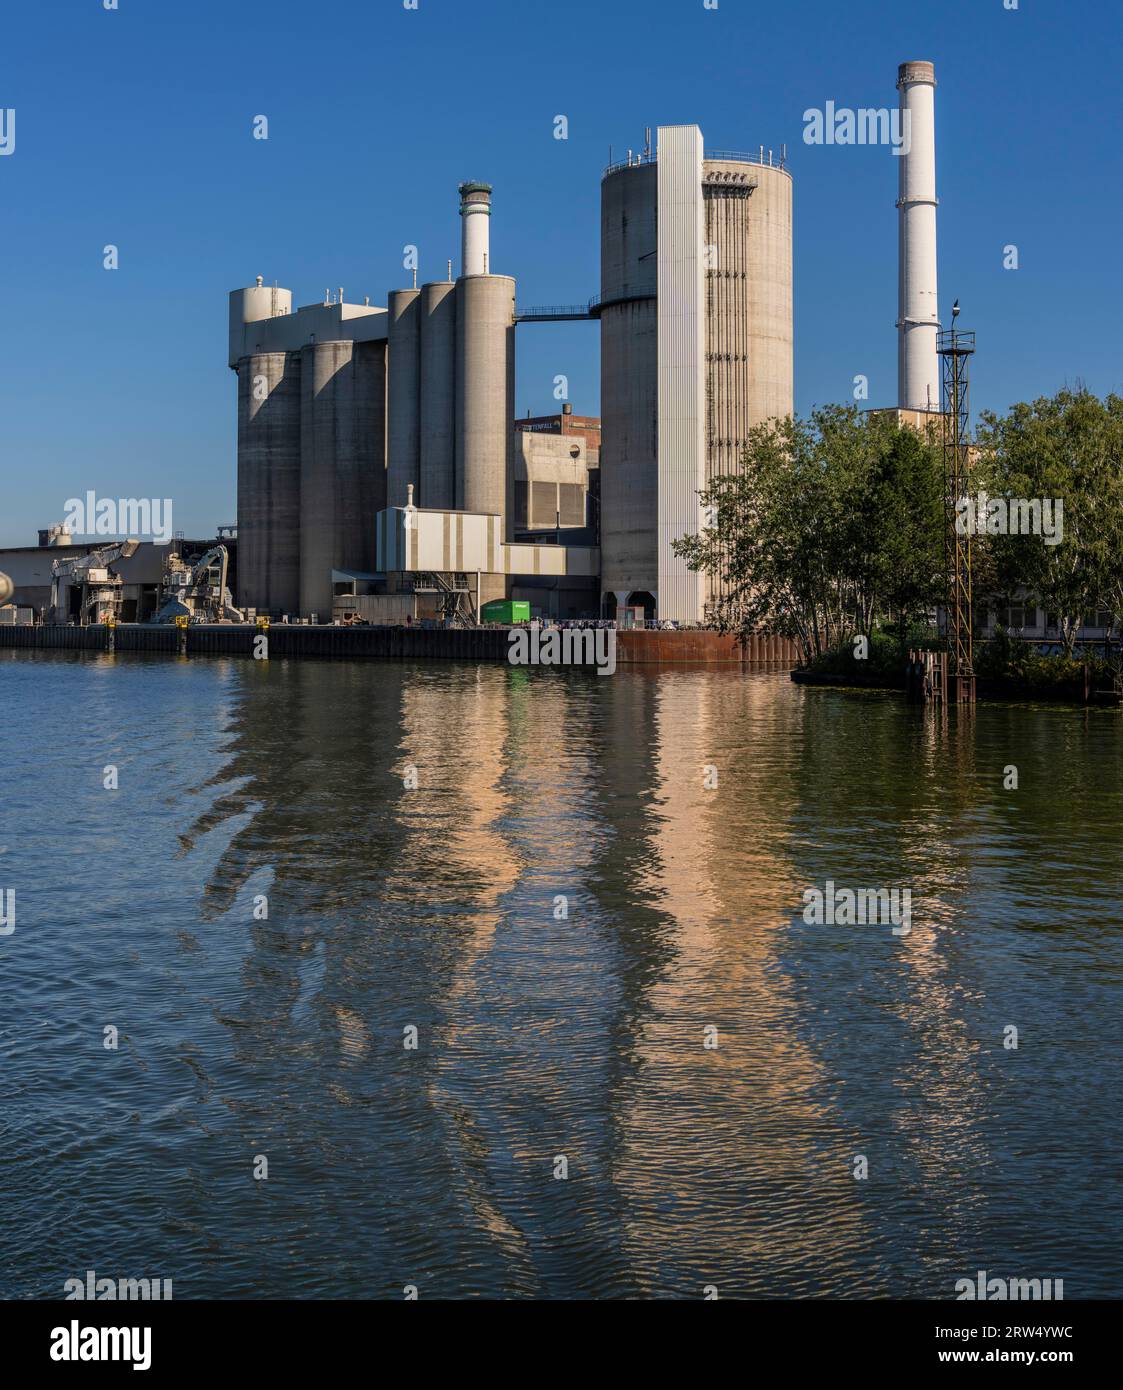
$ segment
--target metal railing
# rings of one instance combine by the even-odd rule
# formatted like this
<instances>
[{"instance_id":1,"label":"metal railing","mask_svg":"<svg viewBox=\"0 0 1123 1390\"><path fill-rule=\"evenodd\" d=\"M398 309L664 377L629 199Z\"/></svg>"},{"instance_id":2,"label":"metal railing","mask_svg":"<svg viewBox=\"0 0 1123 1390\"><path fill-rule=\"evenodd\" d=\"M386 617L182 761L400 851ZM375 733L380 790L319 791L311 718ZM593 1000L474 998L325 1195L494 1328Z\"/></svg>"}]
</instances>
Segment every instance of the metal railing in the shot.
<instances>
[{"instance_id":1,"label":"metal railing","mask_svg":"<svg viewBox=\"0 0 1123 1390\"><path fill-rule=\"evenodd\" d=\"M785 168L787 160L787 148L785 144L778 153L761 145L756 153L718 150L704 150L704 160L722 162L748 163L768 167Z\"/></svg>"},{"instance_id":2,"label":"metal railing","mask_svg":"<svg viewBox=\"0 0 1123 1390\"><path fill-rule=\"evenodd\" d=\"M524 309L515 308L515 322L540 321L584 320L591 317L594 300L590 300L586 304L568 305L534 306ZM599 295L594 298L599 301Z\"/></svg>"},{"instance_id":3,"label":"metal railing","mask_svg":"<svg viewBox=\"0 0 1123 1390\"><path fill-rule=\"evenodd\" d=\"M761 145L756 152L746 152L719 150L704 150L703 155L704 160L716 162L747 163L767 167L785 169L787 160L787 148L784 144L778 153ZM612 163L603 170L602 179L622 169L638 167L657 163L657 154L653 152L648 153L640 152L625 160Z\"/></svg>"},{"instance_id":4,"label":"metal railing","mask_svg":"<svg viewBox=\"0 0 1123 1390\"><path fill-rule=\"evenodd\" d=\"M602 308L617 304L650 300L656 298L654 290L615 295L604 301L601 293L594 295L583 305L533 306L526 309L515 309L515 322L540 322L570 320L580 321L597 319Z\"/></svg>"}]
</instances>

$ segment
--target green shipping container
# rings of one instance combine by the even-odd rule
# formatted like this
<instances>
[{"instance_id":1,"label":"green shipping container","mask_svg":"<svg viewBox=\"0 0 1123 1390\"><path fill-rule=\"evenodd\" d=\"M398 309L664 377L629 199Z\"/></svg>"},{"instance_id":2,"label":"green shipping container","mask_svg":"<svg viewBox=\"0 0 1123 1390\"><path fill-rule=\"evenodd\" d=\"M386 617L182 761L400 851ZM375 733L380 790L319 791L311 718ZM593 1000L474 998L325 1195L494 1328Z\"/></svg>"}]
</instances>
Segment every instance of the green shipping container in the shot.
<instances>
[{"instance_id":1,"label":"green shipping container","mask_svg":"<svg viewBox=\"0 0 1123 1390\"><path fill-rule=\"evenodd\" d=\"M481 610L481 621L485 623L500 623L509 624L529 621L531 616L529 601L517 600L496 600L484 604Z\"/></svg>"}]
</instances>

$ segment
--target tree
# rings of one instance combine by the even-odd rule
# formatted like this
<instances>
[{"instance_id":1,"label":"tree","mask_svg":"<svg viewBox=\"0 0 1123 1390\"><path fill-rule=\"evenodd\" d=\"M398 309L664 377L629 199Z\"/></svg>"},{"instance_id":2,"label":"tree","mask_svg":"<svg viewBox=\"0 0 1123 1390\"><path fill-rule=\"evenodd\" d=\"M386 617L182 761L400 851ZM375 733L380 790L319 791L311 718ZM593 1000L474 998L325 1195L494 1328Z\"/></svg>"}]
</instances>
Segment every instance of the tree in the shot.
<instances>
[{"instance_id":1,"label":"tree","mask_svg":"<svg viewBox=\"0 0 1123 1390\"><path fill-rule=\"evenodd\" d=\"M892 415L860 414L855 407L829 406L815 410L807 420L794 417L766 423L752 430L740 473L716 477L700 496L710 522L699 535L679 538L673 546L692 568L711 575L718 596L711 611L722 630L766 629L796 639L808 661L856 631L869 633L876 618L893 612L904 618L939 600L943 559L942 473L937 450L915 432L900 428Z\"/></svg>"},{"instance_id":2,"label":"tree","mask_svg":"<svg viewBox=\"0 0 1123 1390\"><path fill-rule=\"evenodd\" d=\"M1063 508L1057 543L1046 543L1046 536L1002 533L998 522L979 543L986 556L988 583L1010 596L1023 589L1055 614L1066 655L1070 657L1085 613L1103 607L1119 615L1123 607L1123 399L1113 395L1102 401L1085 389L1065 389L1051 397L1014 405L1004 417L984 411L977 434L978 453L972 469L972 493L984 488L990 498L1060 503Z\"/></svg>"}]
</instances>

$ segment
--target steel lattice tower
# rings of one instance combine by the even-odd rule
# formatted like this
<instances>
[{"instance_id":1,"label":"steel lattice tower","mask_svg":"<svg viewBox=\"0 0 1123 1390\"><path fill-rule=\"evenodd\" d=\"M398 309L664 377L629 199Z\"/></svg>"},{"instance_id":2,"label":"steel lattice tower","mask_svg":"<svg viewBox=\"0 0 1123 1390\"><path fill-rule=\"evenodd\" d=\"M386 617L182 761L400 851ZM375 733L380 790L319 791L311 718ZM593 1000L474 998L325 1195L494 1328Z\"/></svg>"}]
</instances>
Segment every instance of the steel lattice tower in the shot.
<instances>
[{"instance_id":1,"label":"steel lattice tower","mask_svg":"<svg viewBox=\"0 0 1123 1390\"><path fill-rule=\"evenodd\" d=\"M972 557L971 524L962 531L957 526L957 503L968 494L970 462L969 360L975 349L975 334L953 328L938 335L938 350L942 364L942 430L945 512L945 569L947 581L947 601L945 622L948 657L948 701L956 703L973 703L976 695L973 664Z\"/></svg>"}]
</instances>

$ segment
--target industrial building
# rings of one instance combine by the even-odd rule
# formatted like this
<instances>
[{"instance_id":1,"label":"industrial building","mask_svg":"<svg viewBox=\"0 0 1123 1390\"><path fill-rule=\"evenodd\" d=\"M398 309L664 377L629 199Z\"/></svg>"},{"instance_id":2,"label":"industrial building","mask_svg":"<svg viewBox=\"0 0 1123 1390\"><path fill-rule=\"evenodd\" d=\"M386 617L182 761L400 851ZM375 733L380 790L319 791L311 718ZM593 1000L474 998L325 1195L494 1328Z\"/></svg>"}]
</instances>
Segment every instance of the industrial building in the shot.
<instances>
[{"instance_id":1,"label":"industrial building","mask_svg":"<svg viewBox=\"0 0 1123 1390\"><path fill-rule=\"evenodd\" d=\"M738 470L753 427L793 411L792 179L784 155L706 150L697 125L663 126L601 176L600 289L586 305L517 309L514 279L495 272L491 259L492 189L479 181L460 185L461 275L389 293L386 309L345 303L342 292L293 312L291 292L258 285L231 295L230 364L239 375L239 475L240 603L260 611L328 619L340 591L473 586L477 600L528 596L543 613L612 616L625 607L687 625L706 623L718 580L689 570L673 551L673 541L701 527L699 494L714 477ZM935 142L935 69L929 61L900 63L897 84L901 128L909 134L898 155L898 420L918 428L941 422ZM515 419L514 336L520 323L578 319L600 325L601 416ZM380 549L379 536L397 535L399 523L378 513L410 506L445 516L441 533L460 534L470 517L490 517L500 547L475 558L493 567L470 584L463 570L412 578L401 548ZM566 557L537 553L560 545Z\"/></svg>"},{"instance_id":2,"label":"industrial building","mask_svg":"<svg viewBox=\"0 0 1123 1390\"><path fill-rule=\"evenodd\" d=\"M6 617L0 612L0 621L45 622L77 622L93 620L67 602L64 612L52 613L53 600L57 597L58 569L84 569L83 560L92 565L82 579L93 577L113 593L112 614L121 622L145 622L154 620L167 587L168 576L176 566L189 568L219 545L230 555L230 587L236 587L237 539L228 535L210 539L189 539L179 536L170 542L133 541L125 548L104 538L76 541L63 525L40 530L38 545L0 549L0 569L11 579L13 611ZM114 552L111 562L104 566L97 563L98 555ZM77 585L69 584L63 587L76 590Z\"/></svg>"},{"instance_id":3,"label":"industrial building","mask_svg":"<svg viewBox=\"0 0 1123 1390\"><path fill-rule=\"evenodd\" d=\"M672 540L701 528L699 493L713 476L738 469L751 427L793 411L792 184L790 173L763 148L758 154L706 153L697 126L660 127L657 146L606 170L602 183L601 218L601 583L605 613L617 605L642 603L649 615L693 624L704 620L711 580L689 570L671 550Z\"/></svg>"},{"instance_id":4,"label":"industrial building","mask_svg":"<svg viewBox=\"0 0 1123 1390\"><path fill-rule=\"evenodd\" d=\"M557 310L516 310L516 283L491 263L492 188L479 181L460 185L461 275L389 292L386 308L346 303L342 290L294 311L292 291L258 283L230 294L229 364L238 374L239 605L260 613L330 621L342 601L419 591L466 594L474 606L499 598L529 598L536 611L562 616L614 615L620 606L641 606L649 616L689 623L704 622L709 583L672 556L671 540L700 526L698 492L713 474L737 467L751 426L793 409L791 176L771 154L705 153L697 126L660 127L655 145L607 169L602 178L601 287L588 304ZM561 416L515 419L515 333L518 322L584 318L601 326L601 419Z\"/></svg>"}]
</instances>

